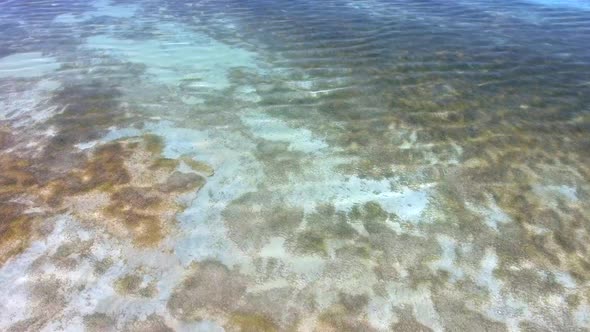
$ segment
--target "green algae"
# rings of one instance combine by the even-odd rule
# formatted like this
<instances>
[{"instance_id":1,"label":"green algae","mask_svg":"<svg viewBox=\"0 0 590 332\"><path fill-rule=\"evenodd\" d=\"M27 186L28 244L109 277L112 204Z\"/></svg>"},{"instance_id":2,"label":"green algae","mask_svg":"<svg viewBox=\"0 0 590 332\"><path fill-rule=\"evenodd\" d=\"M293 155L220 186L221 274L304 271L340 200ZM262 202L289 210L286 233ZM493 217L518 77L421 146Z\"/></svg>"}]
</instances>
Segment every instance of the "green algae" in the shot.
<instances>
[{"instance_id":1,"label":"green algae","mask_svg":"<svg viewBox=\"0 0 590 332\"><path fill-rule=\"evenodd\" d=\"M361 206L359 205L354 205L348 215L351 220L357 220L362 222L365 229L368 233L376 233L383 232L389 228L384 224L388 219L393 221L400 220L395 214L390 214L383 210L381 206L376 202L370 201Z\"/></svg>"},{"instance_id":2,"label":"green algae","mask_svg":"<svg viewBox=\"0 0 590 332\"><path fill-rule=\"evenodd\" d=\"M349 220L344 212L336 211L333 204L326 203L317 205L315 213L306 215L307 227L309 231L328 238L341 239L351 239L357 237L357 231L349 224Z\"/></svg>"},{"instance_id":3,"label":"green algae","mask_svg":"<svg viewBox=\"0 0 590 332\"><path fill-rule=\"evenodd\" d=\"M327 247L325 238L311 231L304 231L297 235L293 249L297 253L306 255L313 254L317 254L323 256L327 255Z\"/></svg>"},{"instance_id":4,"label":"green algae","mask_svg":"<svg viewBox=\"0 0 590 332\"><path fill-rule=\"evenodd\" d=\"M72 242L67 242L63 244L58 247L55 253L51 258L55 265L61 268L74 269L79 263L82 258L89 255L90 249L92 245L92 241L74 241Z\"/></svg>"},{"instance_id":5,"label":"green algae","mask_svg":"<svg viewBox=\"0 0 590 332\"><path fill-rule=\"evenodd\" d=\"M185 156L181 156L180 160L187 164L192 170L205 176L209 177L214 175L214 169L209 165L203 162L194 159L189 156L183 155Z\"/></svg>"},{"instance_id":6,"label":"green algae","mask_svg":"<svg viewBox=\"0 0 590 332\"><path fill-rule=\"evenodd\" d=\"M165 158L157 158L157 159L153 161L149 168L153 170L164 169L168 170L172 170L176 169L179 165L180 163L177 159Z\"/></svg>"},{"instance_id":7,"label":"green algae","mask_svg":"<svg viewBox=\"0 0 590 332\"><path fill-rule=\"evenodd\" d=\"M247 332L272 332L279 331L279 329L272 320L268 318L261 315L247 313L235 312L229 316L228 322L224 326L228 331Z\"/></svg>"},{"instance_id":8,"label":"green algae","mask_svg":"<svg viewBox=\"0 0 590 332\"><path fill-rule=\"evenodd\" d=\"M143 277L137 274L128 274L116 280L114 284L114 287L117 292L122 295L126 295L137 296L147 298L153 297L157 291L153 282L143 285Z\"/></svg>"},{"instance_id":9,"label":"green algae","mask_svg":"<svg viewBox=\"0 0 590 332\"><path fill-rule=\"evenodd\" d=\"M111 268L113 266L114 262L112 258L108 257L98 261L94 264L94 274L98 275L102 275L107 272L107 270Z\"/></svg>"},{"instance_id":10,"label":"green algae","mask_svg":"<svg viewBox=\"0 0 590 332\"><path fill-rule=\"evenodd\" d=\"M173 171L168 177L165 182L161 185L160 190L163 192L186 192L192 190L197 191L203 187L206 183L206 179L198 174L190 173L185 173L177 171Z\"/></svg>"},{"instance_id":11,"label":"green algae","mask_svg":"<svg viewBox=\"0 0 590 332\"><path fill-rule=\"evenodd\" d=\"M165 146L165 143L162 137L154 134L146 134L142 136L146 146L146 150L155 155L161 155Z\"/></svg>"}]
</instances>

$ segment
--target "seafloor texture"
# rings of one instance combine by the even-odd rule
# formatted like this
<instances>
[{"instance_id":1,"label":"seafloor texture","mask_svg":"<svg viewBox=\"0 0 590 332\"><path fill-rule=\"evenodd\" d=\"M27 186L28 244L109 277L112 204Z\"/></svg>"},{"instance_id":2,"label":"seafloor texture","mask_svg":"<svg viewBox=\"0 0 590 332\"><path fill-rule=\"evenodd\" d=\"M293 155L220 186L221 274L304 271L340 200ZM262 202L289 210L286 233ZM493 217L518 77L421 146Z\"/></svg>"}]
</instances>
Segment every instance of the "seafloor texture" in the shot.
<instances>
[{"instance_id":1,"label":"seafloor texture","mask_svg":"<svg viewBox=\"0 0 590 332\"><path fill-rule=\"evenodd\" d=\"M0 0L0 331L224 331L585 331L590 329L590 8L586 1L440 0L250 0L34 1Z\"/></svg>"}]
</instances>

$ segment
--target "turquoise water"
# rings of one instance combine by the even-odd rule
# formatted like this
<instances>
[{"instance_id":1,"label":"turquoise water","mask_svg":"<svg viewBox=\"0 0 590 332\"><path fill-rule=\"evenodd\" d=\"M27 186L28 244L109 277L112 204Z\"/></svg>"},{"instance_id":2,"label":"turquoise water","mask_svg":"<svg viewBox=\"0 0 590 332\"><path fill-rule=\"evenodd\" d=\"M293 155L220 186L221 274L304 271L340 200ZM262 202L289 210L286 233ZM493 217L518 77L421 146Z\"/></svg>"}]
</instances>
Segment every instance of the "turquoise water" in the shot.
<instances>
[{"instance_id":1,"label":"turquoise water","mask_svg":"<svg viewBox=\"0 0 590 332\"><path fill-rule=\"evenodd\" d=\"M585 331L590 329L590 5L584 0L480 1L309 0L189 1L160 0L34 1L0 0L0 315L0 330L14 331Z\"/></svg>"}]
</instances>

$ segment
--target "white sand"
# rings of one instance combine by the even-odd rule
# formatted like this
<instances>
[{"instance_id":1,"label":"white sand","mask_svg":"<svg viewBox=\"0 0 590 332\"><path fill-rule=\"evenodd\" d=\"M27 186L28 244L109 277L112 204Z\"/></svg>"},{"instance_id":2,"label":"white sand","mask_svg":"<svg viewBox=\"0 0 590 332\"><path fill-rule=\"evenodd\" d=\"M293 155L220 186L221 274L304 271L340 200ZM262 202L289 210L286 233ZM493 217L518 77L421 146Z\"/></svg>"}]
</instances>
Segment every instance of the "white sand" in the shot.
<instances>
[{"instance_id":1,"label":"white sand","mask_svg":"<svg viewBox=\"0 0 590 332\"><path fill-rule=\"evenodd\" d=\"M32 78L44 76L54 71L60 67L60 65L55 58L42 56L44 55L40 52L30 52L26 53L18 53L9 55L0 59L0 78Z\"/></svg>"}]
</instances>

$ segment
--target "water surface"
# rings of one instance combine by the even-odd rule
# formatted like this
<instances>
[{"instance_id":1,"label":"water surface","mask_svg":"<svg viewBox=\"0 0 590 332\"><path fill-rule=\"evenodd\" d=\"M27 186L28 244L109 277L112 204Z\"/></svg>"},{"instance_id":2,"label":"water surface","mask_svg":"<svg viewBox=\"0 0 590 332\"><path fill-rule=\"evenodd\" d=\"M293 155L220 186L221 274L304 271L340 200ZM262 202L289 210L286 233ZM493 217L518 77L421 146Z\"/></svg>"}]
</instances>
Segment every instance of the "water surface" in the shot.
<instances>
[{"instance_id":1,"label":"water surface","mask_svg":"<svg viewBox=\"0 0 590 332\"><path fill-rule=\"evenodd\" d=\"M160 0L30 1L2 0L0 4L0 275L0 330L17 331L225 331L584 331L590 329L590 8L586 1L380 0L239 0L193 1Z\"/></svg>"}]
</instances>

